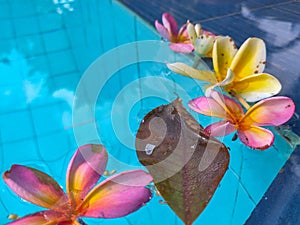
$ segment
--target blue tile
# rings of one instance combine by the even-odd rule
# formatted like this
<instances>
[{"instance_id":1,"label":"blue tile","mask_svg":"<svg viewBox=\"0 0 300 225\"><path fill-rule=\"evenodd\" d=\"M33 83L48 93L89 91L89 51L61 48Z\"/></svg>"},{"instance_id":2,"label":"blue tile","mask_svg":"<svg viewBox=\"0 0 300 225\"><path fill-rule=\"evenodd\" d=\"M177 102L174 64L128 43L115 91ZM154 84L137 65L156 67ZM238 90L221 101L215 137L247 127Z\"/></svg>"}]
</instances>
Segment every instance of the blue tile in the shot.
<instances>
[{"instance_id":1,"label":"blue tile","mask_svg":"<svg viewBox=\"0 0 300 225\"><path fill-rule=\"evenodd\" d=\"M37 151L37 149L36 144L34 139L31 139L27 140L19 141L8 143L4 143L2 149L3 147L3 156L5 160L3 165L4 169L9 169L12 164L23 164L23 165L29 162L35 161L39 161L40 157Z\"/></svg>"},{"instance_id":2,"label":"blue tile","mask_svg":"<svg viewBox=\"0 0 300 225\"><path fill-rule=\"evenodd\" d=\"M0 63L0 72L1 76L0 83L2 85L11 85L22 84L24 78L26 78L30 72L30 69L28 63L27 65L27 61L21 53L15 49L14 49L8 54L3 56L3 60L5 60Z\"/></svg>"},{"instance_id":3,"label":"blue tile","mask_svg":"<svg viewBox=\"0 0 300 225\"><path fill-rule=\"evenodd\" d=\"M141 41L142 40L159 40L160 38L160 37L157 33L154 28L138 19L136 19L136 24L137 40Z\"/></svg>"},{"instance_id":4,"label":"blue tile","mask_svg":"<svg viewBox=\"0 0 300 225\"><path fill-rule=\"evenodd\" d=\"M38 13L39 14L44 14L56 12L56 6L53 1L36 0L33 0L33 4L35 4L36 10Z\"/></svg>"},{"instance_id":5,"label":"blue tile","mask_svg":"<svg viewBox=\"0 0 300 225\"><path fill-rule=\"evenodd\" d=\"M82 14L82 10L76 10L76 9L72 12L69 13L65 11L69 11L67 10L63 9L63 7L61 8L63 11L62 15L61 15L64 22L64 25L68 28L72 28L83 27L89 23L86 20L85 22L85 18ZM88 23L85 23L86 22Z\"/></svg>"},{"instance_id":6,"label":"blue tile","mask_svg":"<svg viewBox=\"0 0 300 225\"><path fill-rule=\"evenodd\" d=\"M41 54L44 53L44 48L42 40L43 39L39 36L41 35L32 35L28 36L25 36L17 38L16 40L18 48L18 50L28 57Z\"/></svg>"},{"instance_id":7,"label":"blue tile","mask_svg":"<svg viewBox=\"0 0 300 225\"><path fill-rule=\"evenodd\" d=\"M135 16L119 3L114 1L112 3L113 18L112 24L117 33L122 34L124 35L117 35L116 37L118 46L119 45L126 43L135 41ZM122 21L122 26L119 25L120 21Z\"/></svg>"},{"instance_id":8,"label":"blue tile","mask_svg":"<svg viewBox=\"0 0 300 225\"><path fill-rule=\"evenodd\" d=\"M18 111L4 114L0 115L0 119L1 127L0 129L3 143L7 142L20 140L32 137L34 136L34 131L32 125L31 117L29 111L25 110L26 111Z\"/></svg>"},{"instance_id":9,"label":"blue tile","mask_svg":"<svg viewBox=\"0 0 300 225\"><path fill-rule=\"evenodd\" d=\"M76 65L75 65L72 53L70 50L67 50L59 52L51 53L48 55L50 67L51 75L63 74L64 73L76 71Z\"/></svg>"},{"instance_id":10,"label":"blue tile","mask_svg":"<svg viewBox=\"0 0 300 225\"><path fill-rule=\"evenodd\" d=\"M54 85L51 78L47 74L39 72L40 71L36 71L31 74L32 75L25 80L24 79L23 86L24 90L26 93L26 101L28 105L29 103L31 108L35 108L41 106L57 103L59 102L57 99L53 98L52 91L53 89L54 91Z\"/></svg>"},{"instance_id":11,"label":"blue tile","mask_svg":"<svg viewBox=\"0 0 300 225\"><path fill-rule=\"evenodd\" d=\"M91 64L92 62L98 58L101 54L102 53L101 48L98 41L98 43L94 47L90 46L84 47L78 47L73 49L74 56L76 61L76 65L77 65L79 70L83 73Z\"/></svg>"},{"instance_id":12,"label":"blue tile","mask_svg":"<svg viewBox=\"0 0 300 225\"><path fill-rule=\"evenodd\" d=\"M44 164L46 164L49 168L49 172L60 184L64 184L68 164L73 155L76 148L76 143L71 139L70 132L63 130L65 131L57 132L43 136L41 136L37 139L39 155Z\"/></svg>"},{"instance_id":13,"label":"blue tile","mask_svg":"<svg viewBox=\"0 0 300 225\"><path fill-rule=\"evenodd\" d=\"M5 54L8 54L12 49L16 49L16 40L12 39L1 40L0 38L0 63L2 59L3 61L3 58L6 58L2 56Z\"/></svg>"},{"instance_id":14,"label":"blue tile","mask_svg":"<svg viewBox=\"0 0 300 225\"><path fill-rule=\"evenodd\" d=\"M25 109L27 108L26 97L26 96L23 90L23 85L21 84L15 84L17 85L1 86L0 87L0 97L1 101L0 108L0 113L5 113L13 111Z\"/></svg>"},{"instance_id":15,"label":"blue tile","mask_svg":"<svg viewBox=\"0 0 300 225\"><path fill-rule=\"evenodd\" d=\"M58 51L67 49L70 45L68 38L65 31L65 30L60 29L62 30L58 30L50 32L43 34L43 38L45 45L46 50L47 52Z\"/></svg>"},{"instance_id":16,"label":"blue tile","mask_svg":"<svg viewBox=\"0 0 300 225\"><path fill-rule=\"evenodd\" d=\"M275 4L279 4L283 2L282 0L265 0L261 1L255 0L249 0L244 3L245 4L250 8L254 8L254 9L263 7L267 5L273 5L271 6L275 7Z\"/></svg>"},{"instance_id":17,"label":"blue tile","mask_svg":"<svg viewBox=\"0 0 300 225\"><path fill-rule=\"evenodd\" d=\"M10 1L11 6L12 14L14 17L19 17L34 16L36 13L35 6L32 2L31 0L24 0L22 1Z\"/></svg>"},{"instance_id":18,"label":"blue tile","mask_svg":"<svg viewBox=\"0 0 300 225\"><path fill-rule=\"evenodd\" d=\"M68 28L66 31L72 47L79 47L87 45L87 38L85 33L85 29L80 27L78 28Z\"/></svg>"},{"instance_id":19,"label":"blue tile","mask_svg":"<svg viewBox=\"0 0 300 225\"><path fill-rule=\"evenodd\" d=\"M8 2L0 2L0 18L7 19L11 17L10 8L8 4L6 3Z\"/></svg>"},{"instance_id":20,"label":"blue tile","mask_svg":"<svg viewBox=\"0 0 300 225\"><path fill-rule=\"evenodd\" d=\"M9 20L2 20L1 18L0 23L1 30L0 35L0 39L2 39L13 38L14 36L13 26L11 21Z\"/></svg>"},{"instance_id":21,"label":"blue tile","mask_svg":"<svg viewBox=\"0 0 300 225\"><path fill-rule=\"evenodd\" d=\"M40 153L40 155L45 162L58 161L62 162L63 157L64 157L69 151L74 150L72 145L71 147L68 136L65 131L61 132L57 132L49 135L41 136L37 139L38 145L38 150Z\"/></svg>"},{"instance_id":22,"label":"blue tile","mask_svg":"<svg viewBox=\"0 0 300 225\"><path fill-rule=\"evenodd\" d=\"M49 69L50 71L50 67L48 62L47 55L39 55L41 56L36 56L29 58L28 59L28 63L31 68L36 71L38 71L42 73L50 74Z\"/></svg>"},{"instance_id":23,"label":"blue tile","mask_svg":"<svg viewBox=\"0 0 300 225\"><path fill-rule=\"evenodd\" d=\"M55 89L58 90L65 90L73 92L75 92L77 86L80 79L80 74L78 73L68 73L66 74L52 77L52 79L55 85Z\"/></svg>"},{"instance_id":24,"label":"blue tile","mask_svg":"<svg viewBox=\"0 0 300 225\"><path fill-rule=\"evenodd\" d=\"M14 25L17 37L18 36L20 36L32 34L37 34L40 32L37 21L35 17L27 17L23 18L18 18L13 20Z\"/></svg>"},{"instance_id":25,"label":"blue tile","mask_svg":"<svg viewBox=\"0 0 300 225\"><path fill-rule=\"evenodd\" d=\"M116 39L117 34L116 31L113 26L107 26L107 18L111 18L111 14L112 6L110 1L103 1L100 7L98 12L99 14L99 24L101 39L102 39L103 51L105 52L117 46Z\"/></svg>"},{"instance_id":26,"label":"blue tile","mask_svg":"<svg viewBox=\"0 0 300 225\"><path fill-rule=\"evenodd\" d=\"M38 19L41 32L46 32L53 31L59 29L61 29L63 26L63 22L61 17L62 16L56 13L48 13L46 14L42 14L38 16Z\"/></svg>"},{"instance_id":27,"label":"blue tile","mask_svg":"<svg viewBox=\"0 0 300 225\"><path fill-rule=\"evenodd\" d=\"M61 109L60 104L53 104L55 105L51 105L33 109L32 112L34 125L37 135L44 135L53 133L58 132L64 130L63 117L63 113Z\"/></svg>"}]
</instances>

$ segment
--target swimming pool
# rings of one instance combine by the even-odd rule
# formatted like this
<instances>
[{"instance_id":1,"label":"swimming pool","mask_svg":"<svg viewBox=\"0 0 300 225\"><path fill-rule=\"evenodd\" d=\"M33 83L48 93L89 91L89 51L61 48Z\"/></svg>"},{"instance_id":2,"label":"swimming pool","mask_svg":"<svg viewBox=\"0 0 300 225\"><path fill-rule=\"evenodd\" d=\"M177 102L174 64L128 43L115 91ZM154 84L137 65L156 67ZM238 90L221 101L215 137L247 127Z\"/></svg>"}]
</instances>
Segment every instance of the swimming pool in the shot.
<instances>
[{"instance_id":1,"label":"swimming pool","mask_svg":"<svg viewBox=\"0 0 300 225\"><path fill-rule=\"evenodd\" d=\"M64 186L66 167L77 146L89 142L97 142L99 138L108 149L112 157L122 161L121 165L111 161L108 169L120 171L126 169L124 165L136 167L140 167L130 141L137 130L140 122L145 114L158 105L167 103L166 98L159 97L159 92L165 87L161 80L142 83L137 83L132 87L128 86L138 79L159 75L163 78L183 85L191 97L197 97L193 94L202 91L191 81L183 77L171 76L162 62L174 60L178 57L161 46L167 58L159 57L160 63L147 61L137 64L127 63L125 59L141 54L141 52L127 52L122 48L114 50L118 58L110 58L112 65L118 64L122 69L108 79L103 88L96 96L82 95L86 99L97 97L95 103L96 109L94 118L90 108L83 108L84 104L80 100L80 81L92 73L94 82L111 67L109 63L106 69L105 64L91 63L95 60L106 52L123 44L135 41L150 40L159 40L159 37L153 29L134 14L117 2L112 0L34 1L0 1L0 2L1 27L5 28L0 35L0 83L0 97L2 101L0 108L1 128L0 132L1 154L0 169L2 173L16 163L31 166L48 173ZM252 160L257 157L256 153L249 152L236 154L232 159L234 163L231 172L227 173L225 181L207 209L195 224L214 224L218 223L239 224L247 218L276 174L272 167L268 168L272 176L263 180L259 192L254 188L255 174L244 172L242 177L243 168L255 168L258 174L261 168L268 170L264 162L271 155L275 160L276 167L280 168L293 149L280 138L276 144L287 149L277 158L273 156L274 152L268 152L254 165ZM147 206L124 218L109 220L85 220L90 224L181 224L181 222L168 207L160 202L161 198L156 196ZM26 215L41 209L21 200L9 191L1 179L0 188L0 222L6 224L8 214ZM177 86L167 88L167 99L177 98L172 92L181 93ZM132 103L136 96L146 99L135 103L130 108L127 103ZM123 112L128 112L130 120L129 129L122 133L122 128L128 128L127 119ZM156 89L157 96L148 98L147 89L152 91ZM240 184L241 179L252 180L246 188ZM214 212L223 209L223 215L215 219ZM97 133L90 134L90 126L95 126ZM152 55L162 55L159 47ZM73 100L79 101L74 113ZM134 46L128 45L125 49L133 50ZM119 95L121 90L126 91L126 95ZM246 164L241 164L241 159L246 160ZM250 194L244 188L252 190ZM236 191L229 192L234 187ZM114 100L119 97L117 104Z\"/></svg>"}]
</instances>

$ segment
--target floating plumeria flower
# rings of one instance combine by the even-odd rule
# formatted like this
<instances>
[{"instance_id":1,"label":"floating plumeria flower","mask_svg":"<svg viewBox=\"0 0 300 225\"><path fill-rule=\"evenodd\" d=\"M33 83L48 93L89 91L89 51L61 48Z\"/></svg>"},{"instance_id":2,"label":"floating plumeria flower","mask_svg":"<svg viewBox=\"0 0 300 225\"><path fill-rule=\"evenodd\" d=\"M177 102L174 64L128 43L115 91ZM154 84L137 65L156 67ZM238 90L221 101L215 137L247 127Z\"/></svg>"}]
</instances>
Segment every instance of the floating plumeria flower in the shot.
<instances>
[{"instance_id":1,"label":"floating plumeria flower","mask_svg":"<svg viewBox=\"0 0 300 225\"><path fill-rule=\"evenodd\" d=\"M185 24L178 30L178 26L176 21L173 16L165 12L162 16L162 23L164 24L159 23L157 19L155 22L155 26L159 34L165 39L171 42L170 46L169 44L170 49L174 51L174 52L183 53L189 53L193 51L193 47L189 39L187 29L187 24Z\"/></svg>"},{"instance_id":2,"label":"floating plumeria flower","mask_svg":"<svg viewBox=\"0 0 300 225\"><path fill-rule=\"evenodd\" d=\"M196 24L195 27L193 24L189 23L188 22L187 28L189 36L190 39L194 47L194 52L198 54L201 57L211 57L212 53L213 46L216 36L216 35L208 31L203 30L200 24Z\"/></svg>"},{"instance_id":3,"label":"floating plumeria flower","mask_svg":"<svg viewBox=\"0 0 300 225\"><path fill-rule=\"evenodd\" d=\"M244 42L238 51L234 43L230 37L217 37L214 43L212 56L214 72L207 70L197 70L183 63L178 63L166 64L173 72L193 78L209 82L211 84L205 94L209 95L211 89L217 86L221 86L227 92L245 99L247 102L254 102L277 94L281 89L281 85L277 78L269 74L263 72L266 62L266 48L263 40L256 38L249 38Z\"/></svg>"},{"instance_id":4,"label":"floating plumeria flower","mask_svg":"<svg viewBox=\"0 0 300 225\"><path fill-rule=\"evenodd\" d=\"M36 169L20 165L13 165L11 169L3 174L3 178L7 185L19 196L23 199L42 207L49 209L29 215L8 224L11 225L52 225L56 224L63 225L80 225L80 217L103 218L115 218L124 216L135 211L151 199L151 191L144 187L152 181L152 176L141 170L136 170L124 172L111 177L96 185L105 169L108 157L105 148L100 145L89 144L79 148L74 155L69 164L66 179L66 185L67 193L65 194L57 182L50 176Z\"/></svg>"},{"instance_id":5,"label":"floating plumeria flower","mask_svg":"<svg viewBox=\"0 0 300 225\"><path fill-rule=\"evenodd\" d=\"M236 131L239 138L244 144L252 148L263 150L266 149L272 145L274 140L274 135L270 130L260 127L263 126L278 126L288 121L294 113L295 107L293 100L287 97L272 97L261 101L255 104L251 107L248 110L245 115L243 108L236 102L234 100L215 91L211 91L211 97L200 97L189 102L189 107L193 110L201 114L212 116L224 119L223 121L217 122L210 125L205 128L205 132L209 135L216 136L224 136Z\"/></svg>"}]
</instances>

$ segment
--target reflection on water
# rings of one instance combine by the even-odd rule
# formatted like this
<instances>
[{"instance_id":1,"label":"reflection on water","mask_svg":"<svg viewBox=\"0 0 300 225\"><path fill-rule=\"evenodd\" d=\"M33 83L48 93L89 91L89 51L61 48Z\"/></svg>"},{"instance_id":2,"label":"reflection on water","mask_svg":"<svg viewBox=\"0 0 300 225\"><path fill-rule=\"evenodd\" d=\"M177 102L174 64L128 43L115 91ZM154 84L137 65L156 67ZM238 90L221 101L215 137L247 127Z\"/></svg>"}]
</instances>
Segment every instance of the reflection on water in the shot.
<instances>
[{"instance_id":1,"label":"reflection on water","mask_svg":"<svg viewBox=\"0 0 300 225\"><path fill-rule=\"evenodd\" d=\"M74 0L53 0L53 3L57 6L56 10L58 14L62 14L65 11L71 12L75 10L74 9L72 2L73 4Z\"/></svg>"},{"instance_id":2,"label":"reflection on water","mask_svg":"<svg viewBox=\"0 0 300 225\"><path fill-rule=\"evenodd\" d=\"M242 4L241 8L241 12L242 16L248 19L253 21L256 26L261 30L265 32L265 40L267 40L269 44L273 45L275 47L280 47L282 48L288 45L300 36L300 24L298 23L287 21L283 21L282 19L278 19L275 17L269 17L262 15L257 16L257 15L252 12L251 11L247 6L246 4Z\"/></svg>"},{"instance_id":3,"label":"reflection on water","mask_svg":"<svg viewBox=\"0 0 300 225\"><path fill-rule=\"evenodd\" d=\"M0 61L0 71L1 77L0 82L1 90L0 94L1 102L0 111L2 112L11 109L11 107L18 106L20 107L32 102L36 99L48 93L48 90L46 86L47 74L43 73L32 68L28 63L26 59L20 52L13 48L10 53L2 56L4 60Z\"/></svg>"}]
</instances>

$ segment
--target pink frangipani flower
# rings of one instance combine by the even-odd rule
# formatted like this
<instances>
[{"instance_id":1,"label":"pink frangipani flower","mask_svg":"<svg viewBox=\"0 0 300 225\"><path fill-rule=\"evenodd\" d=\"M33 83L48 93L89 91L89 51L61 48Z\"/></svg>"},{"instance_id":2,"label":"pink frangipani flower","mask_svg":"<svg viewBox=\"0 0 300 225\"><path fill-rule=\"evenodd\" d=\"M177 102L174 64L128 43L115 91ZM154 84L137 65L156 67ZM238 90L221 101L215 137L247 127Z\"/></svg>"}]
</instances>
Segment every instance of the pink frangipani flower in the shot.
<instances>
[{"instance_id":1,"label":"pink frangipani flower","mask_svg":"<svg viewBox=\"0 0 300 225\"><path fill-rule=\"evenodd\" d=\"M224 119L223 121L217 122L210 125L205 128L205 132L209 135L216 136L224 136L236 131L240 140L246 145L252 148L263 150L266 149L272 145L274 140L274 135L270 130L260 127L263 126L278 126L288 121L294 113L295 109L295 105L292 99L282 96L268 98L257 103L248 109L245 114L242 107L234 100L215 91L212 91L210 97L200 97L190 101L189 106L191 109L201 114L212 116Z\"/></svg>"},{"instance_id":2,"label":"pink frangipani flower","mask_svg":"<svg viewBox=\"0 0 300 225\"><path fill-rule=\"evenodd\" d=\"M173 16L167 13L163 13L162 18L162 24L158 22L158 20L155 21L155 26L159 34L165 39L171 42L170 46L169 44L170 49L174 51L174 52L183 53L188 53L192 52L194 48L189 38L187 30L187 24L185 24L178 30L178 26L176 21Z\"/></svg>"},{"instance_id":3,"label":"pink frangipani flower","mask_svg":"<svg viewBox=\"0 0 300 225\"><path fill-rule=\"evenodd\" d=\"M152 181L152 177L147 173L141 170L134 170L120 173L109 178L97 184L97 183L105 169L108 156L105 148L101 145L90 144L79 147L71 160L68 167L66 179L66 194L56 181L48 175L36 169L20 165L13 165L10 170L5 172L3 176L4 180L11 190L23 199L30 202L48 209L43 211L26 216L8 224L10 225L74 225L80 225L80 217L101 218L115 218L125 216L137 210L152 198L151 192L146 186Z\"/></svg>"}]
</instances>

